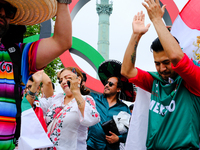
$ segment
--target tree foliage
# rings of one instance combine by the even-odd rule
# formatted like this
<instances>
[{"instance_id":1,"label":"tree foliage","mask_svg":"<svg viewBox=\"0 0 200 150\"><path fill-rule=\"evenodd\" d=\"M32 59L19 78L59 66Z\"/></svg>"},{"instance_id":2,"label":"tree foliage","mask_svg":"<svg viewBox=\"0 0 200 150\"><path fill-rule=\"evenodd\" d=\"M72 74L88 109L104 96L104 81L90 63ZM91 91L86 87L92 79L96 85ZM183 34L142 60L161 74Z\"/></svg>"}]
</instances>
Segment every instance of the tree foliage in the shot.
<instances>
[{"instance_id":1,"label":"tree foliage","mask_svg":"<svg viewBox=\"0 0 200 150\"><path fill-rule=\"evenodd\" d=\"M57 79L57 71L63 69L64 67L64 66L61 61L59 57L55 59L50 63L48 64L44 70L47 75L49 76L52 81L53 82L55 83ZM40 34L40 24L36 24L36 25L29 26L31 25L26 26L27 29L25 35L24 33L24 38L35 35ZM56 18L52 19L55 20L55 19Z\"/></svg>"}]
</instances>

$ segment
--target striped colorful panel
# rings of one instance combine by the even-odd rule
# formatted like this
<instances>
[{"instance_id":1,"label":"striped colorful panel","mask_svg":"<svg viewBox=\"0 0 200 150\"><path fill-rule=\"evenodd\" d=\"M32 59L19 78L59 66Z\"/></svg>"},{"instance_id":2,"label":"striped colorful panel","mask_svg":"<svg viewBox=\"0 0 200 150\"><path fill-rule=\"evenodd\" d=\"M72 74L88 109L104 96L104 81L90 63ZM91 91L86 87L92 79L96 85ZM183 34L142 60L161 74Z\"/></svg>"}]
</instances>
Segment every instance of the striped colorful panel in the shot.
<instances>
[{"instance_id":1,"label":"striped colorful panel","mask_svg":"<svg viewBox=\"0 0 200 150\"><path fill-rule=\"evenodd\" d=\"M16 105L14 103L0 102L0 109L1 107L0 112L0 118L1 116L8 117L15 117L16 115L17 110L16 109Z\"/></svg>"}]
</instances>

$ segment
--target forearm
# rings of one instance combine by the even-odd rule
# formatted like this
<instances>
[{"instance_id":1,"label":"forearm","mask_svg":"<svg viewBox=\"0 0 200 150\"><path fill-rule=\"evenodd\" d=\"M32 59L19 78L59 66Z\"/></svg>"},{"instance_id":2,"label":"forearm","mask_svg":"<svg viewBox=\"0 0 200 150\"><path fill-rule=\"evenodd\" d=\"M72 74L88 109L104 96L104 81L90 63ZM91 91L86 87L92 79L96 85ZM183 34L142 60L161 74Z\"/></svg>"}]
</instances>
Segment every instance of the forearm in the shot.
<instances>
[{"instance_id":1,"label":"forearm","mask_svg":"<svg viewBox=\"0 0 200 150\"><path fill-rule=\"evenodd\" d=\"M39 85L39 83L36 83L34 81L30 90L32 93L36 93L37 91L37 89ZM33 105L35 99L36 98L32 96L28 94L27 94L26 98L32 107Z\"/></svg>"},{"instance_id":2,"label":"forearm","mask_svg":"<svg viewBox=\"0 0 200 150\"><path fill-rule=\"evenodd\" d=\"M135 67L136 55L138 43L141 37L141 35L137 34L132 34L131 38L126 50L123 61L121 69L121 74L128 78L135 77L137 74L137 69Z\"/></svg>"},{"instance_id":3,"label":"forearm","mask_svg":"<svg viewBox=\"0 0 200 150\"><path fill-rule=\"evenodd\" d=\"M70 14L68 4L62 4L58 3L57 8L57 12L55 26L53 38L59 43L60 47L64 50L69 49L71 47L72 41L72 26Z\"/></svg>"},{"instance_id":4,"label":"forearm","mask_svg":"<svg viewBox=\"0 0 200 150\"><path fill-rule=\"evenodd\" d=\"M75 93L74 91L74 96L76 100L78 107L83 117L84 117L85 103L85 101L82 96L80 92Z\"/></svg>"},{"instance_id":5,"label":"forearm","mask_svg":"<svg viewBox=\"0 0 200 150\"><path fill-rule=\"evenodd\" d=\"M47 98L53 96L53 92L54 92L51 80L47 74L45 73L43 73L42 84L43 82L43 91L46 97Z\"/></svg>"},{"instance_id":6,"label":"forearm","mask_svg":"<svg viewBox=\"0 0 200 150\"><path fill-rule=\"evenodd\" d=\"M164 23L161 18L160 19L156 19L152 20L152 22L155 28L158 35L160 41L166 54L169 58L173 64L174 66L183 58L184 54L182 51L182 50L175 38L173 37L166 27Z\"/></svg>"}]
</instances>

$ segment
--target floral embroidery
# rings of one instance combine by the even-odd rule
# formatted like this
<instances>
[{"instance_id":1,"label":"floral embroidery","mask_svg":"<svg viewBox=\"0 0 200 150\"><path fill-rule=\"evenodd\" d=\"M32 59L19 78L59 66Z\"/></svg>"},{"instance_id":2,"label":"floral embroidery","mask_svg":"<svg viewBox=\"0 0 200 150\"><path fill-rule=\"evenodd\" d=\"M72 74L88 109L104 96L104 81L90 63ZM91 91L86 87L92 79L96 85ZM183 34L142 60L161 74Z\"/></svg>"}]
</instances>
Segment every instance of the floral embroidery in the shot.
<instances>
[{"instance_id":1,"label":"floral embroidery","mask_svg":"<svg viewBox=\"0 0 200 150\"><path fill-rule=\"evenodd\" d=\"M60 107L57 107L55 108L51 111L52 113L50 114L49 112L48 117L50 117L51 121L56 117L57 119L58 117L58 120L55 126L55 127L50 135L47 136L49 136L51 141L53 142L54 146L58 146L59 138L59 137L61 134L61 130L63 127L63 120L65 117L68 111L69 113L72 107L68 107L64 109L66 110L63 110L63 113L62 113L57 116L57 114L64 108Z\"/></svg>"},{"instance_id":2,"label":"floral embroidery","mask_svg":"<svg viewBox=\"0 0 200 150\"><path fill-rule=\"evenodd\" d=\"M95 104L92 98L86 96L86 100L90 105L91 107L91 105L94 106L95 106Z\"/></svg>"},{"instance_id":3,"label":"floral embroidery","mask_svg":"<svg viewBox=\"0 0 200 150\"><path fill-rule=\"evenodd\" d=\"M91 117L96 117L97 118L99 116L97 112L92 110L91 115L93 116Z\"/></svg>"}]
</instances>

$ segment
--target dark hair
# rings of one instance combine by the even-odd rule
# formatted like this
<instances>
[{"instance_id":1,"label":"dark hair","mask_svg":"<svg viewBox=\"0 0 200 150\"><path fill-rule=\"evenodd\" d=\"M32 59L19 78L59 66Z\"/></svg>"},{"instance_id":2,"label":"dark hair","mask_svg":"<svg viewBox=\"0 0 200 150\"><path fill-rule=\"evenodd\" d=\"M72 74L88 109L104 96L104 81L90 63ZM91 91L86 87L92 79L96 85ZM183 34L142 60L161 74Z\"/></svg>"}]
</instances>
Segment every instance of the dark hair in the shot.
<instances>
[{"instance_id":1,"label":"dark hair","mask_svg":"<svg viewBox=\"0 0 200 150\"><path fill-rule=\"evenodd\" d=\"M32 79L32 75L28 80L32 81L33 82L34 82L33 77Z\"/></svg>"},{"instance_id":2,"label":"dark hair","mask_svg":"<svg viewBox=\"0 0 200 150\"><path fill-rule=\"evenodd\" d=\"M164 51L163 46L162 46L160 41L158 37L152 42L150 49L152 53L154 51L155 52L159 52ZM174 37L178 43L180 42L175 38L177 37Z\"/></svg>"},{"instance_id":3,"label":"dark hair","mask_svg":"<svg viewBox=\"0 0 200 150\"><path fill-rule=\"evenodd\" d=\"M77 76L81 77L81 83L79 84L81 84L83 80L83 76L81 71L76 67L67 67L68 68L64 68L64 69L60 71L60 76L61 74L64 70L68 70L72 71L73 68L75 68L76 72L77 72ZM90 92L90 90L85 88L85 86L81 86L80 89L82 95L88 95Z\"/></svg>"},{"instance_id":4,"label":"dark hair","mask_svg":"<svg viewBox=\"0 0 200 150\"><path fill-rule=\"evenodd\" d=\"M108 81L110 78L115 77L118 79L117 86L117 88L120 88L122 92L123 86L123 84L120 78L116 76L111 76L109 77L108 77L106 81ZM118 98L120 94L120 92L117 92L117 96L116 94L117 98Z\"/></svg>"},{"instance_id":5,"label":"dark hair","mask_svg":"<svg viewBox=\"0 0 200 150\"><path fill-rule=\"evenodd\" d=\"M85 81L86 83L87 79L86 73L82 72L83 77L82 81Z\"/></svg>"}]
</instances>

